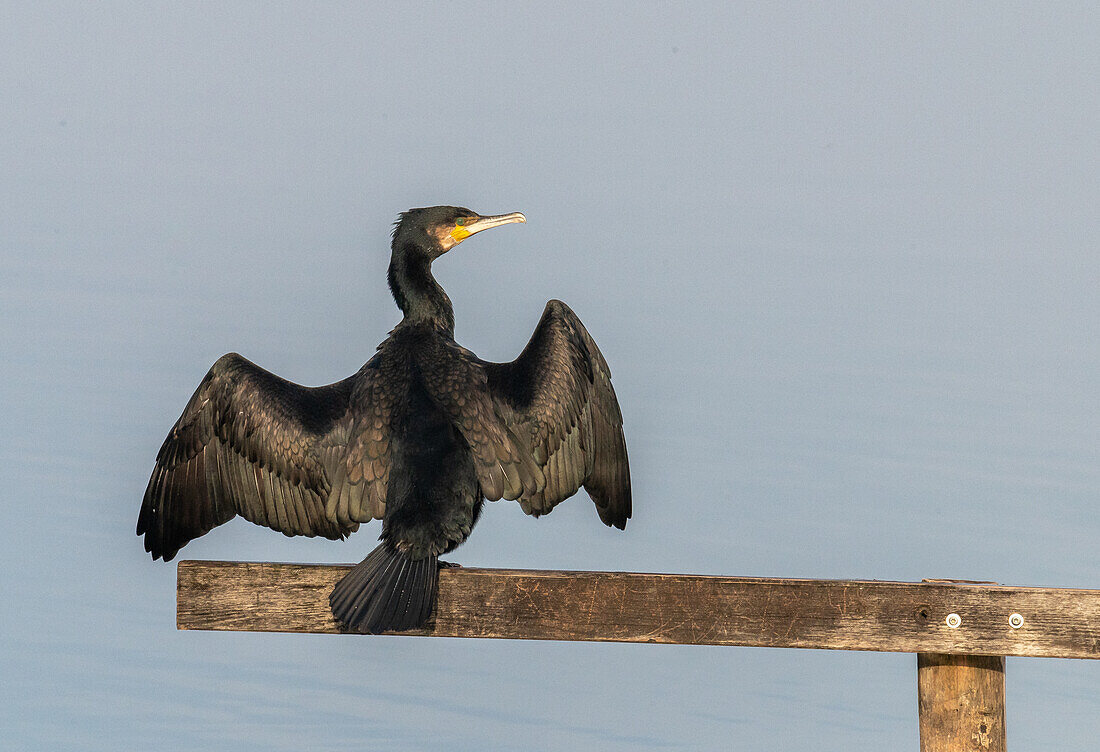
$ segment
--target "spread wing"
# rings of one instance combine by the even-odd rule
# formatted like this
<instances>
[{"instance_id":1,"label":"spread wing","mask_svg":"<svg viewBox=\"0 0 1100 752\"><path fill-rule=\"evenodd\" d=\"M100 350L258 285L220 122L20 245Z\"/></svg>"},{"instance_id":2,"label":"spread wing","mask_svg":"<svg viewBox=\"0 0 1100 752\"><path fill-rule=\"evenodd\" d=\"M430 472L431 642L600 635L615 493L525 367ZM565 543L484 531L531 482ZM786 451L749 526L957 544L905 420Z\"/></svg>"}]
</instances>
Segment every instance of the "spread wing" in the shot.
<instances>
[{"instance_id":1,"label":"spread wing","mask_svg":"<svg viewBox=\"0 0 1100 752\"><path fill-rule=\"evenodd\" d=\"M583 485L595 503L602 522L623 529L632 512L629 468L620 410L610 379L611 373L599 349L575 313L562 301L550 300L527 347L514 362L502 364L484 363L487 383L498 411L508 426L523 439L544 476L545 483L533 493L526 489L518 498L525 512L537 516L551 511L554 506L574 494Z\"/></svg>"},{"instance_id":2,"label":"spread wing","mask_svg":"<svg viewBox=\"0 0 1100 752\"><path fill-rule=\"evenodd\" d=\"M383 511L389 462L387 401L372 360L357 375L325 387L301 387L266 371L235 353L220 358L204 378L161 447L139 514L137 529L153 558L171 559L184 544L239 514L251 521L287 534L341 538Z\"/></svg>"}]
</instances>

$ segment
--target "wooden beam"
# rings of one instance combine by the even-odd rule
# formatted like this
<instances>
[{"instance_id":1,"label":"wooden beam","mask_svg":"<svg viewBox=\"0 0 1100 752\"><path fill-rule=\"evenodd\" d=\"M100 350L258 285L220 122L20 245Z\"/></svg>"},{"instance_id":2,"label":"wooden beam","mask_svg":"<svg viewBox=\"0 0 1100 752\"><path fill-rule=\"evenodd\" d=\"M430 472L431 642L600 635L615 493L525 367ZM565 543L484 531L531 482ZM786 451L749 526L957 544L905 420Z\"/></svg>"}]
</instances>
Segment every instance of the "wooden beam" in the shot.
<instances>
[{"instance_id":1,"label":"wooden beam","mask_svg":"<svg viewBox=\"0 0 1100 752\"><path fill-rule=\"evenodd\" d=\"M920 736L920 752L956 752L960 750L981 750L985 752L1006 752L1005 721L1005 658L1001 656L953 655L920 653L918 657L918 701Z\"/></svg>"},{"instance_id":2,"label":"wooden beam","mask_svg":"<svg viewBox=\"0 0 1100 752\"><path fill-rule=\"evenodd\" d=\"M468 569L441 570L437 613L427 629L406 633L431 636L604 641L839 649L923 653L1100 658L1100 590L1045 589L951 582L905 583L901 582L748 578L655 574ZM178 566L178 628L189 629L338 633L328 605L329 592L351 566L183 561Z\"/></svg>"}]
</instances>

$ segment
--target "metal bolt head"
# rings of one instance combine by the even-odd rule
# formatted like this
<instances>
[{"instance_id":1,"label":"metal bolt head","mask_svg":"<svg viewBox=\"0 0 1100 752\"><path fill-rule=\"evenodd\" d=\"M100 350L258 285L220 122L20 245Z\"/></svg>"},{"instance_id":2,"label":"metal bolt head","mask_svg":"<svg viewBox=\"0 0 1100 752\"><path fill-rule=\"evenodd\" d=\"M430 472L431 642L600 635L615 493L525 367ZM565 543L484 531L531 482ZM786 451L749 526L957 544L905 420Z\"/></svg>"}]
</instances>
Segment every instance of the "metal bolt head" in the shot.
<instances>
[{"instance_id":1,"label":"metal bolt head","mask_svg":"<svg viewBox=\"0 0 1100 752\"><path fill-rule=\"evenodd\" d=\"M956 629L962 624L962 620L959 614L955 613L949 613L946 618L945 621L948 627L952 629Z\"/></svg>"},{"instance_id":2,"label":"metal bolt head","mask_svg":"<svg viewBox=\"0 0 1100 752\"><path fill-rule=\"evenodd\" d=\"M1012 629L1018 629L1022 627L1024 623L1024 619L1022 615L1018 613L1013 613L1008 617L1009 624Z\"/></svg>"}]
</instances>

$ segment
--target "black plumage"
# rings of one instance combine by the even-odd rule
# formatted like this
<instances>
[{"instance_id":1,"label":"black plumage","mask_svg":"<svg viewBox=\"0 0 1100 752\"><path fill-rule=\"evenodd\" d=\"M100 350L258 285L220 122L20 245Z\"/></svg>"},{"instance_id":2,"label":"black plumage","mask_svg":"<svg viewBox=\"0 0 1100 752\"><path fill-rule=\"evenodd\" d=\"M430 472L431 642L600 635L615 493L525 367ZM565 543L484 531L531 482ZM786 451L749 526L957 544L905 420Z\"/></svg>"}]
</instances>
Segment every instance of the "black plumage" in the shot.
<instances>
[{"instance_id":1,"label":"black plumage","mask_svg":"<svg viewBox=\"0 0 1100 752\"><path fill-rule=\"evenodd\" d=\"M416 628L426 623L434 606L440 556L465 541L477 520L483 500L514 499L532 516L543 514L584 486L604 523L622 529L631 515L630 478L621 416L605 360L578 317L562 301L550 300L528 345L514 362L497 364L484 361L455 342L451 301L431 274L431 262L470 235L501 224L526 221L521 214L482 217L462 207L434 207L402 213L393 235L388 285L405 316L356 375L330 385L310 389L281 379L236 354L225 355L212 366L161 447L138 517L137 530L154 559L171 560L184 544L238 515L286 534L343 538L371 519L383 519L380 545L335 586L330 602L336 619L351 630L370 632Z\"/></svg>"}]
</instances>

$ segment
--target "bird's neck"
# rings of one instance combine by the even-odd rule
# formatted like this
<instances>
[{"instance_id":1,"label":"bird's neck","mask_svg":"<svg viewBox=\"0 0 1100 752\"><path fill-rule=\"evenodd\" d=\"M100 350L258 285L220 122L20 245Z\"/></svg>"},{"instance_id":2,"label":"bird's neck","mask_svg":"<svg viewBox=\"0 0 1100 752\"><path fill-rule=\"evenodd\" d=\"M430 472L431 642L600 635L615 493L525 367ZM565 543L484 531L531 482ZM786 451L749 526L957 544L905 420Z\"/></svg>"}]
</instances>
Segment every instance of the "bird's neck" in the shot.
<instances>
[{"instance_id":1,"label":"bird's neck","mask_svg":"<svg viewBox=\"0 0 1100 752\"><path fill-rule=\"evenodd\" d=\"M426 255L404 249L394 248L388 272L388 280L394 299L404 314L404 321L412 323L429 323L441 328L453 337L454 330L454 314L450 299L431 273L430 261Z\"/></svg>"}]
</instances>

